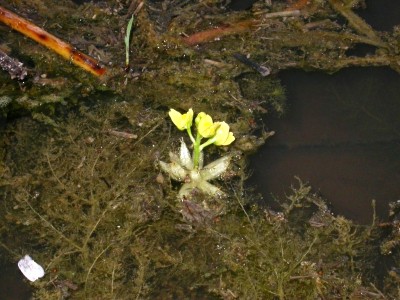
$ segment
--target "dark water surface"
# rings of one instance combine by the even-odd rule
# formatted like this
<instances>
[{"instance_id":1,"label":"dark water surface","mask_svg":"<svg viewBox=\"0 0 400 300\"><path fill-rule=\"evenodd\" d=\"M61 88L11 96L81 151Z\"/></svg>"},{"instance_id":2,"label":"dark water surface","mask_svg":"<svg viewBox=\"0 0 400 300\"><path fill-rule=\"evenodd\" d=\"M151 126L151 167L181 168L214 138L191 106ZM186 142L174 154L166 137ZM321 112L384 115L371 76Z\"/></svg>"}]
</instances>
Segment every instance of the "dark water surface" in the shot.
<instances>
[{"instance_id":1,"label":"dark water surface","mask_svg":"<svg viewBox=\"0 0 400 300\"><path fill-rule=\"evenodd\" d=\"M397 0L366 0L366 9L358 10L357 13L358 14L367 21L368 24L372 26L375 30L382 31L392 31L394 26L400 25L400 2Z\"/></svg>"},{"instance_id":2,"label":"dark water surface","mask_svg":"<svg viewBox=\"0 0 400 300\"><path fill-rule=\"evenodd\" d=\"M31 289L28 285L24 283L22 274L17 267L17 263L13 264L10 263L6 264L0 261L0 300L25 300L30 299L31 295Z\"/></svg>"},{"instance_id":3,"label":"dark water surface","mask_svg":"<svg viewBox=\"0 0 400 300\"><path fill-rule=\"evenodd\" d=\"M386 68L346 69L333 75L328 75L316 72L288 71L280 74L281 81L287 87L288 105L288 112L282 119L266 117L265 122L270 129L276 131L276 135L267 141L266 145L252 158L250 167L254 172L251 181L257 185L267 205L272 205L274 196L281 198L290 192L289 185L297 183L293 176L299 176L302 180L307 182L326 199L332 203L333 211L362 223L370 222L372 215L371 202L374 198L377 202L377 211L380 217L387 217L388 202L400 199L400 75Z\"/></svg>"},{"instance_id":4,"label":"dark water surface","mask_svg":"<svg viewBox=\"0 0 400 300\"><path fill-rule=\"evenodd\" d=\"M387 216L388 203L400 198L400 75L388 69L378 68L344 70L332 76L319 73L308 73L300 71L283 72L280 76L288 92L289 111L283 119L267 118L265 122L271 130L277 131L277 135L267 142L263 149L252 158L250 167L255 171L250 182L257 185L267 205L272 205L274 196L284 197L285 193L289 193L289 185L296 182L294 176L300 176L304 181L308 181L323 196L332 203L334 211L363 223L370 222L372 214L371 199L377 200L377 213L383 218ZM400 24L400 2L391 0L366 0L367 8L356 11L377 31L392 31L394 26Z\"/></svg>"}]
</instances>

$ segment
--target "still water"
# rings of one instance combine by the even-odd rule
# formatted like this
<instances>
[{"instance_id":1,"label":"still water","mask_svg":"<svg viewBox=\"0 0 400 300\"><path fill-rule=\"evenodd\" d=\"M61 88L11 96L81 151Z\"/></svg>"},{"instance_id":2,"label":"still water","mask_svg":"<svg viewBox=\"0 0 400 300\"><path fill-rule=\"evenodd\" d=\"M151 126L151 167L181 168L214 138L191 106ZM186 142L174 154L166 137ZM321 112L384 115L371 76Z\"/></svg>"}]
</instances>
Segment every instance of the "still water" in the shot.
<instances>
[{"instance_id":1,"label":"still water","mask_svg":"<svg viewBox=\"0 0 400 300\"><path fill-rule=\"evenodd\" d=\"M270 139L262 149L252 157L250 167L254 172L250 182L256 185L263 196L266 204L274 207L274 198L282 198L290 192L289 186L297 183L293 176L298 176L332 204L333 211L362 223L370 222L372 217L371 200L376 199L378 215L383 218L387 216L388 202L400 199L400 78L396 72L383 68L345 69L333 75L314 72L290 71L279 74L283 84L287 88L288 108L287 114L281 118L267 116L264 121L270 129L276 131L276 135Z\"/></svg>"},{"instance_id":2,"label":"still water","mask_svg":"<svg viewBox=\"0 0 400 300\"><path fill-rule=\"evenodd\" d=\"M289 185L296 182L293 176L300 176L303 181L307 181L324 197L331 202L333 211L344 215L362 223L370 222L372 214L371 199L377 200L377 212L382 219L387 216L388 202L400 199L400 75L390 70L382 68L344 70L331 76L320 73L308 73L300 71L292 71L282 72L279 76L287 89L288 103L288 112L282 119L266 117L265 122L270 130L274 130L278 133L252 158L250 167L254 172L249 184L256 186L263 196L266 205L274 206L274 197L283 198L289 191ZM360 9L356 12L377 31L392 31L393 27L400 24L400 6L397 0L366 0L367 9ZM373 53L374 48L362 47L351 53L362 55Z\"/></svg>"}]
</instances>

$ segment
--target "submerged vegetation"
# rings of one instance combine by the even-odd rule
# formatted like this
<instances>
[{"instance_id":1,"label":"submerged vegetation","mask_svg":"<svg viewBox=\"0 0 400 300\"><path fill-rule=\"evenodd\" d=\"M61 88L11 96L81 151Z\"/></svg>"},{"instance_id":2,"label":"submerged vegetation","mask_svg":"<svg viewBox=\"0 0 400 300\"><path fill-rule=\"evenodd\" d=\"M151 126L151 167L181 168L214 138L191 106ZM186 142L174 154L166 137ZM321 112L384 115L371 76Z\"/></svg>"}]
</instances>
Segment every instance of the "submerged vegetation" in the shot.
<instances>
[{"instance_id":1,"label":"submerged vegetation","mask_svg":"<svg viewBox=\"0 0 400 300\"><path fill-rule=\"evenodd\" d=\"M257 150L272 133L264 130L259 117L271 109L282 115L285 107L284 89L273 74L285 68L317 69L332 72L348 66L388 66L399 72L398 28L386 33L376 32L352 10L363 5L363 0L327 0L297 1L291 6L285 1L258 1L250 11L232 12L225 1L119 1L74 3L79 1L0 1L0 4L44 26L58 36L66 36L72 44L103 62L107 69L106 76L95 78L0 24L0 50L24 63L29 77L23 82L14 81L7 72L0 72L0 107L5 124L2 128L0 190L2 198L0 227L2 256L16 261L27 253L45 268L46 276L33 283L35 299L180 299L184 298L237 299L395 299L400 297L398 205L393 204L389 221L383 224L372 215L370 225L362 226L330 212L325 202L300 180L287 199L280 199L280 212L257 206L258 196L244 188L244 184L249 172L246 168L246 155ZM205 193L191 194L195 201L182 197L182 201L176 201L181 187L164 175L169 152L181 146L182 133L172 127L166 115L171 107L184 111L190 110L210 112L214 118L229 123L226 139L217 145L229 145L231 153L224 156L225 147L208 147L203 160L212 161L222 156L230 158L223 165L214 189L226 192L225 198ZM374 50L367 56L351 56L349 50L360 44L372 46ZM192 161L184 160L184 165L200 166L200 150ZM214 135L198 127L202 137L212 139ZM125 30L131 16L135 15L135 26ZM202 145L192 136L194 150ZM130 57L129 70L125 69L126 57ZM384 258L389 267L382 267ZM185 144L184 154L190 152Z\"/></svg>"}]
</instances>

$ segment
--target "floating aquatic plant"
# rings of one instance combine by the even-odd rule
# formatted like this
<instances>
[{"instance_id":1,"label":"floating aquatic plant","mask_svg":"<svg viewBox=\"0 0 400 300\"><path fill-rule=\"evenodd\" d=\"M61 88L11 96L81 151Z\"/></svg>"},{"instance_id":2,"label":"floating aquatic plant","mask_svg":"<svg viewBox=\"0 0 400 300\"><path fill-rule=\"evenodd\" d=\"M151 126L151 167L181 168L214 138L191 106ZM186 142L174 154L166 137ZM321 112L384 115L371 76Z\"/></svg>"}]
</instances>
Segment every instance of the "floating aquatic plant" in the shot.
<instances>
[{"instance_id":1,"label":"floating aquatic plant","mask_svg":"<svg viewBox=\"0 0 400 300\"><path fill-rule=\"evenodd\" d=\"M193 145L193 151L192 156L183 138L181 141L179 155L171 152L170 157L171 163L166 163L160 160L160 166L162 170L170 175L173 180L184 182L178 194L178 198L182 199L188 196L193 189L198 189L204 193L214 196L221 196L225 194L216 186L208 182L216 178L226 171L230 162L230 155L224 156L203 167L204 156L203 151L208 145L225 146L229 145L236 139L230 129L229 125L225 122L214 122L211 116L201 111L196 117L194 121L196 132L195 137L192 132L193 118L194 114L192 108L183 114L171 108L169 115L172 121L180 131L185 129Z\"/></svg>"}]
</instances>

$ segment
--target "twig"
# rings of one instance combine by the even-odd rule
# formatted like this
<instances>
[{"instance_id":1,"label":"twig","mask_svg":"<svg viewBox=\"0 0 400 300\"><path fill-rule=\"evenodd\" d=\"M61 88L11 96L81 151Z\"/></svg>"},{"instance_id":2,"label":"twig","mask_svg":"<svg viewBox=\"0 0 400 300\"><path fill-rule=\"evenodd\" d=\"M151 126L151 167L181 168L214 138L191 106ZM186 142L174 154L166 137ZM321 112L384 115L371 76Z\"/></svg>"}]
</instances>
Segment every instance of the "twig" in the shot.
<instances>
[{"instance_id":1,"label":"twig","mask_svg":"<svg viewBox=\"0 0 400 300\"><path fill-rule=\"evenodd\" d=\"M114 285L115 271L116 265L115 263L112 271L111 286L111 295L113 296L114 289Z\"/></svg>"},{"instance_id":2,"label":"twig","mask_svg":"<svg viewBox=\"0 0 400 300\"><path fill-rule=\"evenodd\" d=\"M256 19L249 20L243 21L228 25L223 25L219 27L204 31L199 32L189 36L183 38L183 41L186 45L191 46L211 41L224 36L241 33L248 31L256 26L260 26L262 22ZM262 15L262 19L276 18L281 17L298 16L301 14L299 10L290 10L284 11L270 13Z\"/></svg>"},{"instance_id":3,"label":"twig","mask_svg":"<svg viewBox=\"0 0 400 300\"><path fill-rule=\"evenodd\" d=\"M264 77L269 75L271 72L269 68L262 66L251 60L244 55L239 53L236 53L232 56L242 63L252 68L258 72Z\"/></svg>"},{"instance_id":4,"label":"twig","mask_svg":"<svg viewBox=\"0 0 400 300\"><path fill-rule=\"evenodd\" d=\"M133 134L128 132L120 131L109 129L108 132L111 135L124 138L127 139L136 139L139 137L135 134Z\"/></svg>"},{"instance_id":5,"label":"twig","mask_svg":"<svg viewBox=\"0 0 400 300\"><path fill-rule=\"evenodd\" d=\"M249 21L244 21L229 25L222 26L204 31L199 32L189 36L182 39L184 43L189 46L193 46L202 43L214 40L223 36L235 34L244 32L248 31L251 27L255 26L260 22L257 20L247 20Z\"/></svg>"},{"instance_id":6,"label":"twig","mask_svg":"<svg viewBox=\"0 0 400 300\"><path fill-rule=\"evenodd\" d=\"M52 50L81 68L97 76L101 76L105 73L106 69L101 66L95 59L79 51L67 43L40 28L27 20L0 6L0 22L2 22L8 26L39 43Z\"/></svg>"},{"instance_id":7,"label":"twig","mask_svg":"<svg viewBox=\"0 0 400 300\"><path fill-rule=\"evenodd\" d=\"M262 18L265 19L276 18L281 17L285 17L300 16L301 14L300 10L296 9L293 9L289 10L281 11L277 12L269 13L262 15Z\"/></svg>"}]
</instances>

